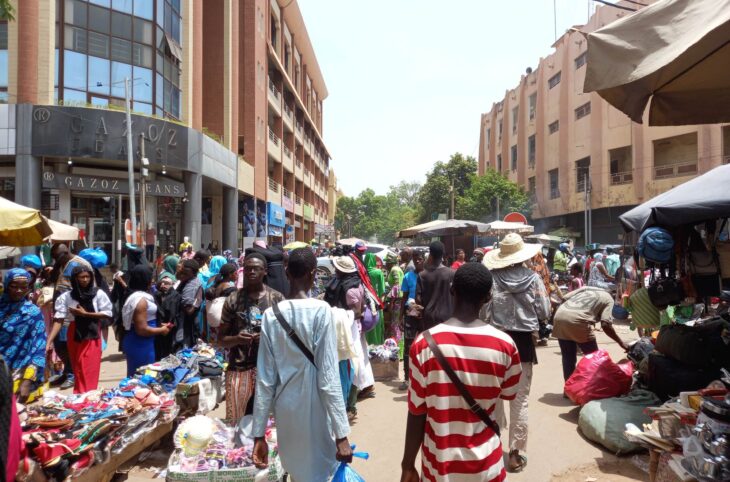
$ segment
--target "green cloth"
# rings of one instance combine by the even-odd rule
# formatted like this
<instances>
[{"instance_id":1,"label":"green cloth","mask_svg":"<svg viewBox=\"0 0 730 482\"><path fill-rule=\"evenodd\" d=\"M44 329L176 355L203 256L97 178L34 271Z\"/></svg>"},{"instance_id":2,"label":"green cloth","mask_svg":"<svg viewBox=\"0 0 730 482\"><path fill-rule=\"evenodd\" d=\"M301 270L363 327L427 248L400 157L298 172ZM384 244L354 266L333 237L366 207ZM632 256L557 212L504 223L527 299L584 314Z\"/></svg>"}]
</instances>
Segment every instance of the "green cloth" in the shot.
<instances>
[{"instance_id":1,"label":"green cloth","mask_svg":"<svg viewBox=\"0 0 730 482\"><path fill-rule=\"evenodd\" d=\"M567 272L568 268L567 266L568 260L566 255L562 251L557 251L554 256L553 265L553 270L559 272Z\"/></svg>"},{"instance_id":2,"label":"green cloth","mask_svg":"<svg viewBox=\"0 0 730 482\"><path fill-rule=\"evenodd\" d=\"M180 258L176 255L170 255L165 257L163 261L163 269L158 276L158 281L163 279L165 277L171 278L173 282L176 282L177 280L176 276L177 268Z\"/></svg>"},{"instance_id":3,"label":"green cloth","mask_svg":"<svg viewBox=\"0 0 730 482\"><path fill-rule=\"evenodd\" d=\"M388 286L392 288L392 287L396 286L400 289L404 276L402 269L397 265L396 265L390 270L387 281Z\"/></svg>"},{"instance_id":4,"label":"green cloth","mask_svg":"<svg viewBox=\"0 0 730 482\"><path fill-rule=\"evenodd\" d=\"M383 272L377 266L377 261L375 255L371 253L366 253L364 263L369 275L370 281L378 297L381 299L385 293L385 280ZM366 339L369 345L382 345L385 339L384 336L384 319L382 311L381 309L379 312L379 323L370 332L366 333Z\"/></svg>"}]
</instances>

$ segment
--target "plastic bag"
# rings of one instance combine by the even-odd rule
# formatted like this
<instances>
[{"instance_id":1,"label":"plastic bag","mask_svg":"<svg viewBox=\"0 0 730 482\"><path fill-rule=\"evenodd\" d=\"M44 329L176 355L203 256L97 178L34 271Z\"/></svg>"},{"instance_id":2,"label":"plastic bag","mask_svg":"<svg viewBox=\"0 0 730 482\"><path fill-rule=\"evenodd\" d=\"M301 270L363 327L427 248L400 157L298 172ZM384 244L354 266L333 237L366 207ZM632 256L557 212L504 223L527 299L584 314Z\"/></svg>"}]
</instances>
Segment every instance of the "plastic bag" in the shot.
<instances>
[{"instance_id":1,"label":"plastic bag","mask_svg":"<svg viewBox=\"0 0 730 482\"><path fill-rule=\"evenodd\" d=\"M331 482L365 482L365 479L363 478L345 462L341 462ZM353 457L361 458L365 460L369 460L369 454L365 452L353 452ZM352 444L352 449L354 450L356 446Z\"/></svg>"},{"instance_id":2,"label":"plastic bag","mask_svg":"<svg viewBox=\"0 0 730 482\"><path fill-rule=\"evenodd\" d=\"M583 405L591 401L624 395L629 391L632 381L633 364L629 362L619 365L613 362L606 350L598 350L583 357L578 363L575 371L565 383L564 391L571 400L579 405Z\"/></svg>"}]
</instances>

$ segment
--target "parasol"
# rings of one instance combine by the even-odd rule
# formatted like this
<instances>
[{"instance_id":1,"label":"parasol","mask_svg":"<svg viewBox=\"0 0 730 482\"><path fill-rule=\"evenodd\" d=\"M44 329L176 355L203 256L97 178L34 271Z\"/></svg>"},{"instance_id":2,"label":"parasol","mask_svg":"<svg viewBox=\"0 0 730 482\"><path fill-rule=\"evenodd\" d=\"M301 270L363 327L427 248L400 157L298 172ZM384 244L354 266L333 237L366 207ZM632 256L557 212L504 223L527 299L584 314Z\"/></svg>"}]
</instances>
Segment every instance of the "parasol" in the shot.
<instances>
[{"instance_id":1,"label":"parasol","mask_svg":"<svg viewBox=\"0 0 730 482\"><path fill-rule=\"evenodd\" d=\"M79 228L46 218L45 219L52 231L52 234L46 239L53 242L68 241L74 241L79 240L80 232Z\"/></svg>"},{"instance_id":2,"label":"parasol","mask_svg":"<svg viewBox=\"0 0 730 482\"><path fill-rule=\"evenodd\" d=\"M294 241L296 242L287 243L289 244L285 245L283 249L289 251L296 249L308 247L310 245L302 241Z\"/></svg>"},{"instance_id":3,"label":"parasol","mask_svg":"<svg viewBox=\"0 0 730 482\"><path fill-rule=\"evenodd\" d=\"M354 246L357 242L361 242L367 244L362 240L358 238L347 238L337 241L338 244L350 246Z\"/></svg>"},{"instance_id":4,"label":"parasol","mask_svg":"<svg viewBox=\"0 0 730 482\"><path fill-rule=\"evenodd\" d=\"M44 238L52 234L52 232L46 220L38 210L17 204L4 198L0 197L0 245L16 247L30 246L34 246L42 244Z\"/></svg>"},{"instance_id":5,"label":"parasol","mask_svg":"<svg viewBox=\"0 0 730 482\"><path fill-rule=\"evenodd\" d=\"M529 240L540 242L544 245L559 244L563 242L563 238L557 236L553 236L546 234L534 234L525 237L524 239Z\"/></svg>"},{"instance_id":6,"label":"parasol","mask_svg":"<svg viewBox=\"0 0 730 482\"><path fill-rule=\"evenodd\" d=\"M527 234L531 233L535 230L533 226L521 223L509 222L496 220L488 224L486 230L481 232L487 235L496 236L502 236L510 233Z\"/></svg>"}]
</instances>

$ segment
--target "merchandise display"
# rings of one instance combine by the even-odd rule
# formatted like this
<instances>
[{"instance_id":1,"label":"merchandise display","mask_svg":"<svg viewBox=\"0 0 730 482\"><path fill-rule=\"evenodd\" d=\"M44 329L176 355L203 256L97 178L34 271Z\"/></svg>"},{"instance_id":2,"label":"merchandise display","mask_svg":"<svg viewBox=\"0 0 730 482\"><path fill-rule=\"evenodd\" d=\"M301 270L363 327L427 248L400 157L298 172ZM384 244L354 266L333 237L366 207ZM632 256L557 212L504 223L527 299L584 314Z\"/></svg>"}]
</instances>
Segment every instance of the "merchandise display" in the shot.
<instances>
[{"instance_id":1,"label":"merchandise display","mask_svg":"<svg viewBox=\"0 0 730 482\"><path fill-rule=\"evenodd\" d=\"M373 373L374 380L383 381L393 380L398 378L399 360L401 348L395 338L389 338L385 340L383 345L372 345L368 347L368 353Z\"/></svg>"}]
</instances>

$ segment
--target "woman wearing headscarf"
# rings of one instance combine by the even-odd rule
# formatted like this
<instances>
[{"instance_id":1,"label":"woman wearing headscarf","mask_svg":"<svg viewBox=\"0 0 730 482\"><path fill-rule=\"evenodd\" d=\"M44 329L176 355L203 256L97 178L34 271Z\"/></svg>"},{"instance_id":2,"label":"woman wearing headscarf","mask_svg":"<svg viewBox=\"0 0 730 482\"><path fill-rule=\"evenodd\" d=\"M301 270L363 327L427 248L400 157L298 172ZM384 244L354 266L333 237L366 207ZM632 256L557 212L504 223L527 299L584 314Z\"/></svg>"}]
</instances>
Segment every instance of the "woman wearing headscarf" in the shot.
<instances>
[{"instance_id":1,"label":"woman wearing headscarf","mask_svg":"<svg viewBox=\"0 0 730 482\"><path fill-rule=\"evenodd\" d=\"M382 300L385 293L385 281L383 271L377 267L377 261L376 256L372 253L366 253L364 259L370 282L379 300ZM369 345L382 345L384 341L384 319L382 310L379 310L379 320L375 327L366 334L366 339Z\"/></svg>"},{"instance_id":2,"label":"woman wearing headscarf","mask_svg":"<svg viewBox=\"0 0 730 482\"><path fill-rule=\"evenodd\" d=\"M70 322L67 334L68 349L74 375L74 393L84 393L98 388L102 351L101 333L102 321L112 317L112 304L106 292L93 284L94 272L86 266L79 265L72 270L71 280L72 290L62 294L56 301L55 305L54 324L47 345L47 352L53 348L53 341L60 331L62 326L66 322Z\"/></svg>"},{"instance_id":3,"label":"woman wearing headscarf","mask_svg":"<svg viewBox=\"0 0 730 482\"><path fill-rule=\"evenodd\" d=\"M43 380L43 375L45 364L46 335L44 322L40 309L26 298L29 289L30 275L25 269L14 268L7 271L3 280L4 291L0 299L0 353L12 374L14 382L14 392L18 394L18 398L21 403L25 403L39 386Z\"/></svg>"},{"instance_id":4,"label":"woman wearing headscarf","mask_svg":"<svg viewBox=\"0 0 730 482\"><path fill-rule=\"evenodd\" d=\"M138 265L133 268L130 274L128 286L130 293L122 309L122 320L125 333L124 342L124 350L127 360L127 377L133 376L139 367L154 363L155 359L155 337L159 335L165 336L170 332L172 327L169 323L161 327L157 327L157 306L152 295L148 293L152 280L152 269L144 265Z\"/></svg>"},{"instance_id":5,"label":"woman wearing headscarf","mask_svg":"<svg viewBox=\"0 0 730 482\"><path fill-rule=\"evenodd\" d=\"M173 254L165 257L162 263L162 269L158 276L158 282L164 278L169 278L174 284L177 280L176 276L178 265L180 261L179 257Z\"/></svg>"},{"instance_id":6,"label":"woman wearing headscarf","mask_svg":"<svg viewBox=\"0 0 730 482\"><path fill-rule=\"evenodd\" d=\"M181 329L183 325L183 313L180 306L182 297L180 293L174 289L174 284L176 280L175 275L170 273L165 270L161 272L158 278L157 289L154 298L158 309L157 314L157 320L162 325L169 324L172 328L169 334L155 337L155 347L156 359L160 360L174 353L178 347L182 344L183 339ZM180 335L178 340L178 331L180 331Z\"/></svg>"},{"instance_id":7,"label":"woman wearing headscarf","mask_svg":"<svg viewBox=\"0 0 730 482\"><path fill-rule=\"evenodd\" d=\"M593 257L593 261L591 264L588 281L588 286L611 290L615 288L614 277L610 276L603 262L603 253L596 253Z\"/></svg>"}]
</instances>

